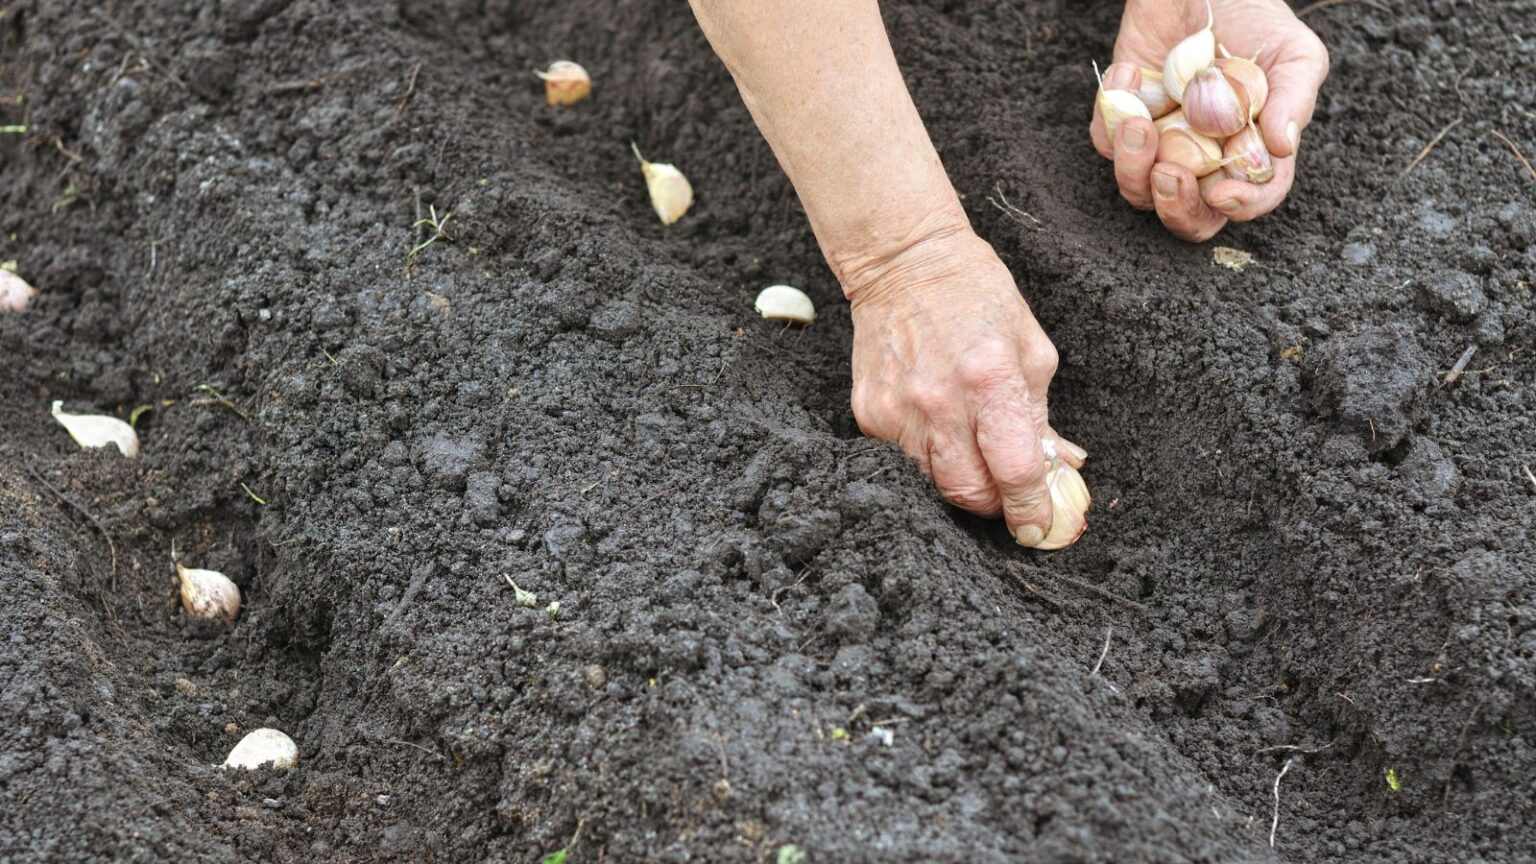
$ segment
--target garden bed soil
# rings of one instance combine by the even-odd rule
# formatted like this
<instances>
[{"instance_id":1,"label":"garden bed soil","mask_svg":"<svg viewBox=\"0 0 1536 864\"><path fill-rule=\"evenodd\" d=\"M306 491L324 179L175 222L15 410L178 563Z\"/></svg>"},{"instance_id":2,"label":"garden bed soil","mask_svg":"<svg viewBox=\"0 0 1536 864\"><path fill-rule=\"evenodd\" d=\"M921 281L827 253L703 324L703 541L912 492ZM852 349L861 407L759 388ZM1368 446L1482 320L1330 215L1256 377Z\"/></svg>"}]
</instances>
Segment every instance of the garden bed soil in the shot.
<instances>
[{"instance_id":1,"label":"garden bed soil","mask_svg":"<svg viewBox=\"0 0 1536 864\"><path fill-rule=\"evenodd\" d=\"M1536 462L1536 184L1494 131L1536 156L1536 7L1446 0L1332 4L1307 15L1332 50L1333 72L1304 141L1300 184L1280 212L1217 238L1256 257L1236 273L1123 204L1086 134L1094 58L1109 57L1118 3L886 3L885 17L909 84L977 227L1008 263L1064 358L1052 393L1056 428L1087 447L1095 508L1083 542L1055 555L1019 550L1001 527L948 509L896 447L860 438L848 408L850 319L792 192L682 2L106 2L11 0L0 5L0 122L29 130L0 136L0 253L42 290L31 312L0 318L0 620L0 848L8 861L531 861L568 846L571 861L776 861L791 843L817 861L1525 861L1536 847L1536 484L1524 468ZM232 627L193 620L178 609L171 545L188 564L225 571L243 587L246 606ZM81 451L47 415L55 398L71 410L140 415L141 458ZM692 213L669 229L651 215L629 143L688 172L699 194ZM303 755L295 771L231 773L217 767L239 736L263 725L292 734ZM803 332L756 319L751 297L772 281L804 287L821 313ZM549 109L531 71L564 56L593 71L594 97L570 110ZM435 212L448 234L407 260ZM1477 354L1452 384L1445 373L1469 345Z\"/></svg>"}]
</instances>

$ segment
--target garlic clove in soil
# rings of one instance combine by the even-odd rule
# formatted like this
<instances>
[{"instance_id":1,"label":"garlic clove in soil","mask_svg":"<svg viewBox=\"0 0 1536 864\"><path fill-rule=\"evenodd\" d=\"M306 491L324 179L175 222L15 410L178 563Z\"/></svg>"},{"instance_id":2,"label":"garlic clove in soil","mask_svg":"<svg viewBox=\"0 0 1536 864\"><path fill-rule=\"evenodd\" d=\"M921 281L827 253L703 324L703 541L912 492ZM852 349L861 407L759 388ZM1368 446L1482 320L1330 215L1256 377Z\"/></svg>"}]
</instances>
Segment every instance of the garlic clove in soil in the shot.
<instances>
[{"instance_id":1,"label":"garlic clove in soil","mask_svg":"<svg viewBox=\"0 0 1536 864\"><path fill-rule=\"evenodd\" d=\"M642 168L652 206L664 225L671 225L680 219L692 205L693 191L688 179L674 166L667 163L653 163L644 159L636 145L632 143L632 149Z\"/></svg>"},{"instance_id":2,"label":"garlic clove in soil","mask_svg":"<svg viewBox=\"0 0 1536 864\"><path fill-rule=\"evenodd\" d=\"M25 312L32 300L38 293L37 289L7 268L0 268L0 313L20 313Z\"/></svg>"},{"instance_id":3,"label":"garlic clove in soil","mask_svg":"<svg viewBox=\"0 0 1536 864\"><path fill-rule=\"evenodd\" d=\"M1185 87L1198 71L1212 65L1216 55L1216 42L1213 31L1214 21L1213 9L1207 0L1208 22L1205 28L1179 42L1166 57L1163 69L1163 84L1169 95L1176 101L1183 104L1185 100Z\"/></svg>"},{"instance_id":4,"label":"garlic clove in soil","mask_svg":"<svg viewBox=\"0 0 1536 864\"><path fill-rule=\"evenodd\" d=\"M810 298L800 290L787 285L770 285L759 293L755 301L755 307L764 319L786 321L804 325L810 324L815 318L815 308Z\"/></svg>"},{"instance_id":5,"label":"garlic clove in soil","mask_svg":"<svg viewBox=\"0 0 1536 864\"><path fill-rule=\"evenodd\" d=\"M1225 176L1257 184L1267 183L1275 176L1275 170L1271 156L1264 142L1262 134L1251 121L1248 126L1225 142L1223 148Z\"/></svg>"},{"instance_id":6,"label":"garlic clove in soil","mask_svg":"<svg viewBox=\"0 0 1536 864\"><path fill-rule=\"evenodd\" d=\"M1213 61L1236 91L1247 99L1248 107L1248 120L1256 119L1261 112L1267 100L1268 92L1267 77L1260 67L1252 61L1242 58L1227 56Z\"/></svg>"},{"instance_id":7,"label":"garlic clove in soil","mask_svg":"<svg viewBox=\"0 0 1536 864\"><path fill-rule=\"evenodd\" d=\"M591 80L587 71L580 65L570 61L560 60L551 64L546 71L534 73L545 82L547 103L552 106L574 104L588 97L591 91Z\"/></svg>"},{"instance_id":8,"label":"garlic clove in soil","mask_svg":"<svg viewBox=\"0 0 1536 864\"><path fill-rule=\"evenodd\" d=\"M55 420L61 424L81 448L94 449L114 445L125 458L135 458L139 452L139 443L137 435L132 426L118 418L102 415L81 415L65 413L62 409L62 401L55 400L52 404L51 413Z\"/></svg>"},{"instance_id":9,"label":"garlic clove in soil","mask_svg":"<svg viewBox=\"0 0 1536 864\"><path fill-rule=\"evenodd\" d=\"M1047 471L1046 480L1053 506L1053 522L1044 540L1034 548L1044 551L1058 550L1071 545L1079 539L1086 529L1086 514L1091 505L1091 497L1080 473L1058 457L1051 442L1044 442L1047 459Z\"/></svg>"},{"instance_id":10,"label":"garlic clove in soil","mask_svg":"<svg viewBox=\"0 0 1536 864\"><path fill-rule=\"evenodd\" d=\"M1236 134L1248 124L1250 117L1246 88L1239 91L1219 68L1213 65L1198 71L1188 83L1184 92L1183 109L1186 121L1193 130L1209 137L1223 139Z\"/></svg>"},{"instance_id":11,"label":"garlic clove in soil","mask_svg":"<svg viewBox=\"0 0 1536 864\"><path fill-rule=\"evenodd\" d=\"M1109 141L1113 142L1120 124L1124 119L1131 117L1140 117L1151 120L1153 115L1135 92L1119 89L1107 90L1095 61L1092 67L1099 84L1098 103Z\"/></svg>"},{"instance_id":12,"label":"garlic clove in soil","mask_svg":"<svg viewBox=\"0 0 1536 864\"><path fill-rule=\"evenodd\" d=\"M299 754L296 744L289 736L278 730L270 728L258 728L245 735L230 752L221 767L228 769L254 770L269 766L276 770L292 769L298 762Z\"/></svg>"},{"instance_id":13,"label":"garlic clove in soil","mask_svg":"<svg viewBox=\"0 0 1536 864\"><path fill-rule=\"evenodd\" d=\"M1169 162L1187 167L1197 178L1208 175L1222 167L1223 159L1221 146L1217 141L1190 128L1181 110L1154 121L1159 133L1158 162Z\"/></svg>"},{"instance_id":14,"label":"garlic clove in soil","mask_svg":"<svg viewBox=\"0 0 1536 864\"><path fill-rule=\"evenodd\" d=\"M183 607L187 613L195 617L233 622L239 614L241 597L238 586L224 574L217 571L184 567L179 561L174 563L180 583L180 594Z\"/></svg>"},{"instance_id":15,"label":"garlic clove in soil","mask_svg":"<svg viewBox=\"0 0 1536 864\"><path fill-rule=\"evenodd\" d=\"M1161 117L1177 109L1179 105L1167 91L1162 72L1143 66L1140 70L1141 75L1140 84L1136 92L1138 97L1154 119Z\"/></svg>"}]
</instances>

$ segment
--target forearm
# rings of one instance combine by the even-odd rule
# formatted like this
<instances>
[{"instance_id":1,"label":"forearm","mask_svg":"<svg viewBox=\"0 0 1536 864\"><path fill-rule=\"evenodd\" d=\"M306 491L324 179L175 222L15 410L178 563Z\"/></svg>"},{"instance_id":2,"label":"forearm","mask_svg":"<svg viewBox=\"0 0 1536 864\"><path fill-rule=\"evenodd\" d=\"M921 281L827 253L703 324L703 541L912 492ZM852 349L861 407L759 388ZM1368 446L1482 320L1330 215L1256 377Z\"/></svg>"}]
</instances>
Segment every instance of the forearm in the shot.
<instances>
[{"instance_id":1,"label":"forearm","mask_svg":"<svg viewBox=\"0 0 1536 864\"><path fill-rule=\"evenodd\" d=\"M912 246L936 236L969 229L967 218L904 84L874 0L773 0L690 0L708 40L731 72L748 108L798 192L826 258L846 290L853 291L876 270Z\"/></svg>"}]
</instances>

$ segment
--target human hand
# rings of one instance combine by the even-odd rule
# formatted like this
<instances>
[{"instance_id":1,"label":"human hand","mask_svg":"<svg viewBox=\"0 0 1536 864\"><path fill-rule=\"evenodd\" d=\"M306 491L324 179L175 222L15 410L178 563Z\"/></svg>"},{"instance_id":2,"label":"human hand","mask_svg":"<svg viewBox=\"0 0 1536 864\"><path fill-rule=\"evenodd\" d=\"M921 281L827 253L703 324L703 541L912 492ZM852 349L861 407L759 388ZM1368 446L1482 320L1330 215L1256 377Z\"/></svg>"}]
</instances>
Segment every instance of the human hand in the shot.
<instances>
[{"instance_id":1,"label":"human hand","mask_svg":"<svg viewBox=\"0 0 1536 864\"><path fill-rule=\"evenodd\" d=\"M1254 58L1268 78L1269 96L1257 121L1274 162L1275 176L1268 184L1254 184L1232 179L1207 180L1205 190L1189 169L1171 163L1155 163L1159 136L1152 122L1137 117L1120 123L1115 142L1109 140L1096 102L1090 133L1100 154L1115 161L1115 174L1122 196L1138 209L1155 209L1166 227L1180 238L1199 243L1216 234L1230 220L1248 222L1277 208L1292 186L1300 135L1312 118L1318 90L1329 72L1328 52L1316 35L1295 16L1283 0L1211 0L1216 40L1236 57ZM1206 0L1127 0L1114 53L1115 63L1105 71L1106 88L1137 90L1140 67L1162 70L1164 58L1177 43L1207 25Z\"/></svg>"},{"instance_id":2,"label":"human hand","mask_svg":"<svg viewBox=\"0 0 1536 864\"><path fill-rule=\"evenodd\" d=\"M955 506L990 518L1001 514L1020 545L1037 547L1051 530L1053 515L1042 440L1056 441L1061 460L1079 469L1087 453L1061 438L1048 423L1046 395L1057 366L1057 353L1022 298L1010 273L989 245L965 227L908 246L893 257L846 270L844 288L850 299L854 329L852 409L863 433L896 442L931 476L942 495ZM1087 524L1081 514L1060 514L1079 523L1069 536L1076 537Z\"/></svg>"}]
</instances>

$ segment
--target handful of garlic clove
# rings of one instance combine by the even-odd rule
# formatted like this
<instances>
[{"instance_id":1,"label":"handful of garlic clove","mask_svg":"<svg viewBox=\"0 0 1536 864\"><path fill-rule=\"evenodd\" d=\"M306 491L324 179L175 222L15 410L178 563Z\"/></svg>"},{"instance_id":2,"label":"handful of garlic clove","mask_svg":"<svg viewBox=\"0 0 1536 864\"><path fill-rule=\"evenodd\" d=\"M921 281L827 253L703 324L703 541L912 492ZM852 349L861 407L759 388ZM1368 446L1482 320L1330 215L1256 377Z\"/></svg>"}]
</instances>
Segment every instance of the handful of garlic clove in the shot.
<instances>
[{"instance_id":1,"label":"handful of garlic clove","mask_svg":"<svg viewBox=\"0 0 1536 864\"><path fill-rule=\"evenodd\" d=\"M1199 179L1223 172L1224 176L1253 183L1267 183L1274 175L1272 160L1255 123L1268 98L1268 84L1264 72L1253 60L1235 57L1217 43L1214 33L1214 11L1207 2L1208 25L1179 42L1166 57L1161 72L1142 67L1138 90L1105 90L1100 78L1098 102L1107 133L1112 141L1120 123L1130 115L1153 119L1159 132L1158 162L1174 162L1189 169Z\"/></svg>"}]
</instances>

